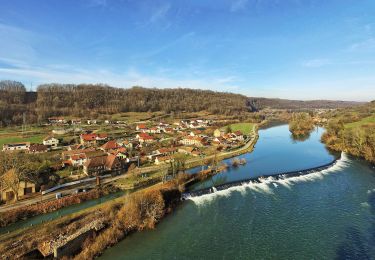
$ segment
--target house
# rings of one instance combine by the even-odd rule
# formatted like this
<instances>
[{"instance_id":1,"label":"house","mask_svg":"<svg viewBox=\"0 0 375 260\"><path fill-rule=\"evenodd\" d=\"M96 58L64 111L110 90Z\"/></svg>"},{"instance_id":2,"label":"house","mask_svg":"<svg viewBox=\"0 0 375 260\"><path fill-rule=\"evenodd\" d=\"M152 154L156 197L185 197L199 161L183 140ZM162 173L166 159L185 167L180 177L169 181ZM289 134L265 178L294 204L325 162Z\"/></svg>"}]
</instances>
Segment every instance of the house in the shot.
<instances>
[{"instance_id":1,"label":"house","mask_svg":"<svg viewBox=\"0 0 375 260\"><path fill-rule=\"evenodd\" d=\"M170 127L166 127L165 129L164 127L164 132L170 134L174 132L174 129Z\"/></svg>"},{"instance_id":2,"label":"house","mask_svg":"<svg viewBox=\"0 0 375 260\"><path fill-rule=\"evenodd\" d=\"M155 165L159 165L165 163L169 163L174 160L169 156L158 156L160 157L156 157L155 161Z\"/></svg>"},{"instance_id":3,"label":"house","mask_svg":"<svg viewBox=\"0 0 375 260\"><path fill-rule=\"evenodd\" d=\"M133 143L128 140L124 140L122 144L123 146L129 150L131 150L133 147Z\"/></svg>"},{"instance_id":4,"label":"house","mask_svg":"<svg viewBox=\"0 0 375 260\"><path fill-rule=\"evenodd\" d=\"M157 150L153 151L151 151L153 152L146 157L151 161L155 157L164 156L168 156L173 154L177 152L177 149L173 147L169 147L171 148L161 148Z\"/></svg>"},{"instance_id":5,"label":"house","mask_svg":"<svg viewBox=\"0 0 375 260\"><path fill-rule=\"evenodd\" d=\"M214 132L214 137L219 137L224 135L225 133L225 131L221 129L216 129Z\"/></svg>"},{"instance_id":6,"label":"house","mask_svg":"<svg viewBox=\"0 0 375 260\"><path fill-rule=\"evenodd\" d=\"M48 147L46 145L38 144L31 144L29 148L29 153L43 153L48 151Z\"/></svg>"},{"instance_id":7,"label":"house","mask_svg":"<svg viewBox=\"0 0 375 260\"><path fill-rule=\"evenodd\" d=\"M198 156L201 154L201 153L198 148L194 147L182 147L178 149L178 152L181 153L189 155Z\"/></svg>"},{"instance_id":8,"label":"house","mask_svg":"<svg viewBox=\"0 0 375 260\"><path fill-rule=\"evenodd\" d=\"M187 136L185 137L179 141L181 144L191 146L195 146L200 147L205 145L206 143L206 138L194 136Z\"/></svg>"},{"instance_id":9,"label":"house","mask_svg":"<svg viewBox=\"0 0 375 260\"><path fill-rule=\"evenodd\" d=\"M120 159L124 159L128 157L127 150L125 147L120 147L114 150L111 150L110 153L120 158Z\"/></svg>"},{"instance_id":10,"label":"house","mask_svg":"<svg viewBox=\"0 0 375 260\"><path fill-rule=\"evenodd\" d=\"M67 120L63 117L52 117L48 118L49 123L54 124L66 124L67 122Z\"/></svg>"},{"instance_id":11,"label":"house","mask_svg":"<svg viewBox=\"0 0 375 260\"><path fill-rule=\"evenodd\" d=\"M14 143L4 144L3 147L3 151L17 151L21 150L28 151L30 147L30 142L17 142L19 143Z\"/></svg>"},{"instance_id":12,"label":"house","mask_svg":"<svg viewBox=\"0 0 375 260\"><path fill-rule=\"evenodd\" d=\"M87 124L89 125L93 125L97 124L97 120L87 120Z\"/></svg>"},{"instance_id":13,"label":"house","mask_svg":"<svg viewBox=\"0 0 375 260\"><path fill-rule=\"evenodd\" d=\"M21 181L19 184L18 192L18 197L22 197L29 194L35 193L35 184L30 182L25 181ZM2 187L0 189L0 201L10 201L14 200L16 196L13 190L5 185Z\"/></svg>"},{"instance_id":14,"label":"house","mask_svg":"<svg viewBox=\"0 0 375 260\"><path fill-rule=\"evenodd\" d=\"M148 130L147 126L144 124L138 124L136 127L136 131L139 131L144 132Z\"/></svg>"},{"instance_id":15,"label":"house","mask_svg":"<svg viewBox=\"0 0 375 260\"><path fill-rule=\"evenodd\" d=\"M157 150L158 153L162 155L169 155L173 154L177 152L177 148L173 147L169 147L171 148L161 148Z\"/></svg>"},{"instance_id":16,"label":"house","mask_svg":"<svg viewBox=\"0 0 375 260\"><path fill-rule=\"evenodd\" d=\"M100 147L100 149L107 152L111 150L115 150L119 148L120 147L117 143L116 141L112 140L110 141L109 141Z\"/></svg>"},{"instance_id":17,"label":"house","mask_svg":"<svg viewBox=\"0 0 375 260\"><path fill-rule=\"evenodd\" d=\"M81 119L71 119L70 121L72 125L81 124Z\"/></svg>"},{"instance_id":18,"label":"house","mask_svg":"<svg viewBox=\"0 0 375 260\"><path fill-rule=\"evenodd\" d=\"M141 134L137 134L136 138L138 139L141 144L144 143L151 143L155 141L154 137L149 135L150 134L144 133L139 133Z\"/></svg>"},{"instance_id":19,"label":"house","mask_svg":"<svg viewBox=\"0 0 375 260\"><path fill-rule=\"evenodd\" d=\"M244 136L242 132L240 131L235 131L234 133L235 135L237 140L239 141L243 141L244 140Z\"/></svg>"},{"instance_id":20,"label":"house","mask_svg":"<svg viewBox=\"0 0 375 260\"><path fill-rule=\"evenodd\" d=\"M146 132L154 134L159 133L161 133L161 130L160 129L156 127L151 127L153 128L148 129L148 131Z\"/></svg>"},{"instance_id":21,"label":"house","mask_svg":"<svg viewBox=\"0 0 375 260\"><path fill-rule=\"evenodd\" d=\"M90 176L98 176L104 173L113 173L118 174L121 172L122 166L120 159L114 155L110 154L108 155L100 156L89 159L84 163L83 168L84 173Z\"/></svg>"},{"instance_id":22,"label":"house","mask_svg":"<svg viewBox=\"0 0 375 260\"><path fill-rule=\"evenodd\" d=\"M80 143L84 145L96 145L98 141L103 141L107 139L107 134L101 134L91 133L89 134L81 134L80 137Z\"/></svg>"},{"instance_id":23,"label":"house","mask_svg":"<svg viewBox=\"0 0 375 260\"><path fill-rule=\"evenodd\" d=\"M106 154L102 151L98 151L92 148L75 150L66 151L62 152L62 158L64 161L64 165L69 165L75 167L81 167L87 160L88 159L105 155Z\"/></svg>"},{"instance_id":24,"label":"house","mask_svg":"<svg viewBox=\"0 0 375 260\"><path fill-rule=\"evenodd\" d=\"M56 148L58 146L59 142L59 140L53 137L49 136L43 139L43 145L44 145L51 148Z\"/></svg>"}]
</instances>

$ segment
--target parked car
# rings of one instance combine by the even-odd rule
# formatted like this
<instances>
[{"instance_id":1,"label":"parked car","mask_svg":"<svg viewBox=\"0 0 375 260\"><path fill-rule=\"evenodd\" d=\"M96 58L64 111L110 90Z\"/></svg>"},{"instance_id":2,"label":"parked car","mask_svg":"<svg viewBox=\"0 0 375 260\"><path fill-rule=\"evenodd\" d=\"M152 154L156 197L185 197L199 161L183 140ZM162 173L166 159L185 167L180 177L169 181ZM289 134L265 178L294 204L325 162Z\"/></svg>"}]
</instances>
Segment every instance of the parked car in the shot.
<instances>
[{"instance_id":1,"label":"parked car","mask_svg":"<svg viewBox=\"0 0 375 260\"><path fill-rule=\"evenodd\" d=\"M58 199L62 198L62 194L63 193L59 192L55 194L55 198Z\"/></svg>"}]
</instances>

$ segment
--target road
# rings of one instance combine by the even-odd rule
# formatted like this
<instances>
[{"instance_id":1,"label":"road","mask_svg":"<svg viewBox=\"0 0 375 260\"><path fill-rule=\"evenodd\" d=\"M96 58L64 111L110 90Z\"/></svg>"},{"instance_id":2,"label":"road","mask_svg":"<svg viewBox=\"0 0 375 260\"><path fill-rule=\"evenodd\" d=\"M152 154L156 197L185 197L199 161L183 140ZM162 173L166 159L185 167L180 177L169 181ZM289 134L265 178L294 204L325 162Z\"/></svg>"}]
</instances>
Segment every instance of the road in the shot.
<instances>
[{"instance_id":1,"label":"road","mask_svg":"<svg viewBox=\"0 0 375 260\"><path fill-rule=\"evenodd\" d=\"M2 206L0 206L0 213L3 212L19 208L23 206L25 206L37 203L43 201L43 202L53 200L56 198L56 194L59 193L63 193L61 194L66 195L73 194L77 189L84 188L94 188L96 185L95 179L94 181L76 185L65 188L60 189L44 195L38 194L34 197L27 199L21 200L11 204L7 204ZM121 178L126 178L130 175L124 174L104 179L101 179L101 184L106 184L114 181Z\"/></svg>"}]
</instances>

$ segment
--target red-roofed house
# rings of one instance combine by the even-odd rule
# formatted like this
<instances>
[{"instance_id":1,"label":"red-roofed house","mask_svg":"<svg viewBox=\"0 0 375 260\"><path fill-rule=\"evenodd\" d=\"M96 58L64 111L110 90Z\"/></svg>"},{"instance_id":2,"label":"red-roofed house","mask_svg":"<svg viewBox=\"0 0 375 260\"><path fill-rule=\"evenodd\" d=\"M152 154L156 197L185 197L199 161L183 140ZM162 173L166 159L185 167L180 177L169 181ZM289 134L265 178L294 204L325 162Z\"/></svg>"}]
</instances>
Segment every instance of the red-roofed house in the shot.
<instances>
[{"instance_id":1,"label":"red-roofed house","mask_svg":"<svg viewBox=\"0 0 375 260\"><path fill-rule=\"evenodd\" d=\"M84 163L83 168L84 173L90 176L96 176L100 175L104 173L113 173L118 174L121 172L122 166L121 162L117 156L110 154L108 155L107 155L96 157L89 159Z\"/></svg>"},{"instance_id":2,"label":"red-roofed house","mask_svg":"<svg viewBox=\"0 0 375 260\"><path fill-rule=\"evenodd\" d=\"M116 141L112 140L110 141L109 141L100 147L101 150L106 151L114 150L119 148L120 147L117 143Z\"/></svg>"},{"instance_id":3,"label":"red-roofed house","mask_svg":"<svg viewBox=\"0 0 375 260\"><path fill-rule=\"evenodd\" d=\"M107 134L100 134L93 133L89 134L84 134L80 135L80 143L84 145L96 145L97 143L97 141L102 141L107 139Z\"/></svg>"},{"instance_id":4,"label":"red-roofed house","mask_svg":"<svg viewBox=\"0 0 375 260\"><path fill-rule=\"evenodd\" d=\"M140 131L143 132L147 130L148 129L146 125L144 124L138 124L136 127L136 131Z\"/></svg>"},{"instance_id":5,"label":"red-roofed house","mask_svg":"<svg viewBox=\"0 0 375 260\"><path fill-rule=\"evenodd\" d=\"M143 142L150 143L151 143L155 141L154 137L153 137L146 133L139 133L141 134L137 134L136 138L138 139L140 143L145 143Z\"/></svg>"}]
</instances>

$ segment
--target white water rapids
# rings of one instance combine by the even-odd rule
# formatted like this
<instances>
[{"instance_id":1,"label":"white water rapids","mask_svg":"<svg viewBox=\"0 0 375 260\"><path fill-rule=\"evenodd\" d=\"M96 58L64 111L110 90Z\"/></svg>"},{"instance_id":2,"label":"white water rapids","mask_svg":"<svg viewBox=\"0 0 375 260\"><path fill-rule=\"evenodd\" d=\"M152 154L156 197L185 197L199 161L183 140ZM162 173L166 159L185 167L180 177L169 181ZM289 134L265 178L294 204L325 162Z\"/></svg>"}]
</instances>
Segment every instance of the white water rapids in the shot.
<instances>
[{"instance_id":1,"label":"white water rapids","mask_svg":"<svg viewBox=\"0 0 375 260\"><path fill-rule=\"evenodd\" d=\"M289 189L294 185L300 182L305 182L319 180L323 179L325 175L327 175L338 171L346 167L350 164L350 160L346 154L342 153L340 159L333 165L327 169L311 173L304 175L293 177L289 177L286 175L282 176L282 178L278 179L271 177L260 179L260 183L256 182L248 181L243 184L238 186L234 186L224 190L216 190L212 193L206 194L199 196L189 197L185 198L192 201L199 206L212 201L218 197L230 197L232 192L240 192L243 196L249 191L273 195L274 193L273 188L277 189L276 188L280 185L285 187Z\"/></svg>"}]
</instances>

